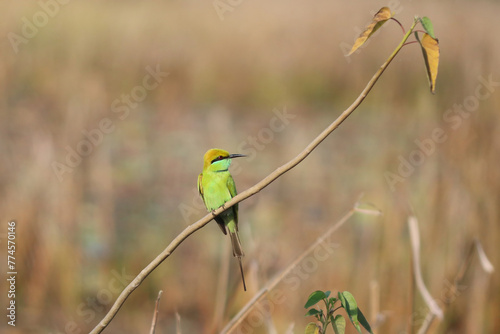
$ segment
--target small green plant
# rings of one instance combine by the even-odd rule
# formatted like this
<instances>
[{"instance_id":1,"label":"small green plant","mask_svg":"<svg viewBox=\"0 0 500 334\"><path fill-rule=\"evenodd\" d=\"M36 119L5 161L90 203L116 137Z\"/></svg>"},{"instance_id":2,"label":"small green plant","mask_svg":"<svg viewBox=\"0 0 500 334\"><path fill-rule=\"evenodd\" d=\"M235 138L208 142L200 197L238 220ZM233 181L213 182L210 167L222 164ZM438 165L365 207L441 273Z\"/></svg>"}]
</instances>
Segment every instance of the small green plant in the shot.
<instances>
[{"instance_id":1,"label":"small green plant","mask_svg":"<svg viewBox=\"0 0 500 334\"><path fill-rule=\"evenodd\" d=\"M346 291L342 292L338 292L337 297L330 297L330 291L325 292L318 290L312 293L311 293L304 307L308 310L305 316L314 316L321 324L320 326L315 322L310 322L306 327L305 334L325 334L329 323L336 334L341 334L345 333L346 321L343 315L339 314L335 315L334 312L341 308L344 308L351 322L360 334L362 325L369 333L372 333L371 327L361 311L358 307L354 297L350 292ZM321 308L309 308L321 302L323 301L326 308L324 312ZM336 307L336 305L339 300L341 305Z\"/></svg>"}]
</instances>

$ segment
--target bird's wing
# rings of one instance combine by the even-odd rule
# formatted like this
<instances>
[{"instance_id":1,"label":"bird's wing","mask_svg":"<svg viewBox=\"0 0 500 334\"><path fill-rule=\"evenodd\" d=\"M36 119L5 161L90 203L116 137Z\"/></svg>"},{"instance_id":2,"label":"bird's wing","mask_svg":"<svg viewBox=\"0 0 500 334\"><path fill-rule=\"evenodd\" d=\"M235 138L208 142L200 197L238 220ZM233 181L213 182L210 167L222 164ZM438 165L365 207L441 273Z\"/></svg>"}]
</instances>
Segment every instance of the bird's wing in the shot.
<instances>
[{"instance_id":1,"label":"bird's wing","mask_svg":"<svg viewBox=\"0 0 500 334\"><path fill-rule=\"evenodd\" d=\"M206 205L203 192L203 186L202 181L203 177L203 173L200 173L198 179L198 189L200 196L201 196L204 203ZM214 218L217 223L219 227L225 235L227 234L225 225L224 220L219 216L214 217Z\"/></svg>"},{"instance_id":2,"label":"bird's wing","mask_svg":"<svg viewBox=\"0 0 500 334\"><path fill-rule=\"evenodd\" d=\"M231 195L231 198L236 196L237 194L236 188L234 180L231 175L230 175L227 180L227 187ZM232 207L233 209L235 220L237 230L238 228L238 204L236 204Z\"/></svg>"},{"instance_id":3,"label":"bird's wing","mask_svg":"<svg viewBox=\"0 0 500 334\"><path fill-rule=\"evenodd\" d=\"M204 201L203 191L202 180L203 177L203 173L200 173L198 177L198 189L199 193L203 200Z\"/></svg>"},{"instance_id":4,"label":"bird's wing","mask_svg":"<svg viewBox=\"0 0 500 334\"><path fill-rule=\"evenodd\" d=\"M231 197L235 197L237 194L237 193L234 180L231 175L227 179L227 187L231 195Z\"/></svg>"}]
</instances>

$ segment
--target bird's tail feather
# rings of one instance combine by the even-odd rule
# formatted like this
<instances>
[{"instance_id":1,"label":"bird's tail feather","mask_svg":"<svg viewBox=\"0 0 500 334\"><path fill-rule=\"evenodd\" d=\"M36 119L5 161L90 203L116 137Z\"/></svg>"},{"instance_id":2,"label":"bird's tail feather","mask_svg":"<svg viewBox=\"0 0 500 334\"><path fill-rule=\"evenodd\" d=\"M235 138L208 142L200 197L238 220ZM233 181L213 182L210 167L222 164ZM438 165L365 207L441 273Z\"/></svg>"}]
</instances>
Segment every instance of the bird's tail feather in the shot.
<instances>
[{"instance_id":1,"label":"bird's tail feather","mask_svg":"<svg viewBox=\"0 0 500 334\"><path fill-rule=\"evenodd\" d=\"M244 255L244 252L243 252L237 231L231 232L230 230L230 236L233 250L233 254L238 260L241 274L242 278L243 286L245 291L247 290L246 287L245 279L243 270L242 265L241 257L245 256Z\"/></svg>"},{"instance_id":2,"label":"bird's tail feather","mask_svg":"<svg viewBox=\"0 0 500 334\"><path fill-rule=\"evenodd\" d=\"M245 280L244 274L242 266L241 258L239 256L238 258L240 269L241 274L242 278L242 281L244 289L244 291L247 291Z\"/></svg>"},{"instance_id":3,"label":"bird's tail feather","mask_svg":"<svg viewBox=\"0 0 500 334\"><path fill-rule=\"evenodd\" d=\"M241 244L237 231L233 231L235 232L230 231L230 236L233 250L233 254L235 257L239 257L239 258L244 256L244 252L243 252Z\"/></svg>"}]
</instances>

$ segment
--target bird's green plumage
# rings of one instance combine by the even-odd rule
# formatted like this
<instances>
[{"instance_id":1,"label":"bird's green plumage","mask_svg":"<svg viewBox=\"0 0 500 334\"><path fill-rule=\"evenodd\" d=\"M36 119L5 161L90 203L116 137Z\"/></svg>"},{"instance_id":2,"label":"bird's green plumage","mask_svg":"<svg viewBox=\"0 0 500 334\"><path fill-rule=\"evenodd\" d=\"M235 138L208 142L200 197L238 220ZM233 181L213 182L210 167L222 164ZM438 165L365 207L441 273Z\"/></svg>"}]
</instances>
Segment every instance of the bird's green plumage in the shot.
<instances>
[{"instance_id":1,"label":"bird's green plumage","mask_svg":"<svg viewBox=\"0 0 500 334\"><path fill-rule=\"evenodd\" d=\"M243 156L237 154L231 155L226 151L218 149L210 149L204 156L204 167L202 172L198 178L198 189L208 211L212 211L222 206L233 197L237 194L234 181L228 169L231 163L231 157L238 157ZM240 266L244 287L246 289L241 262L241 258L244 254L241 245L238 234L238 205L236 204L214 218L225 235L229 230L233 251L233 255L238 258Z\"/></svg>"}]
</instances>

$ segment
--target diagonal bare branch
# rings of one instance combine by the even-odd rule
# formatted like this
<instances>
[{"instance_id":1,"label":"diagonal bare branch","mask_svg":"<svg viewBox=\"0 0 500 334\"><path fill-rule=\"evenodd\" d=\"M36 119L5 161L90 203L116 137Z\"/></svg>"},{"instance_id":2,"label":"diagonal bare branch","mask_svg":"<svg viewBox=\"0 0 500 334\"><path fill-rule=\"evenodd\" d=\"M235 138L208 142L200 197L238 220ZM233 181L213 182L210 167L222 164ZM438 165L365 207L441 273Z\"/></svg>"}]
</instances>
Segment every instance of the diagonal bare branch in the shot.
<instances>
[{"instance_id":1,"label":"diagonal bare branch","mask_svg":"<svg viewBox=\"0 0 500 334\"><path fill-rule=\"evenodd\" d=\"M347 119L366 97L382 74L401 49L413 30L417 22L416 19L410 28L393 52L377 71L355 101L332 123L322 132L301 152L295 157L288 162L281 166L255 185L239 194L229 201L225 203L224 207L219 208L212 213L207 214L201 219L185 228L154 260L149 263L121 293L113 305L105 316L90 333L93 334L101 333L113 319L131 293L135 290L152 271L171 255L174 250L187 238L192 234L203 227L217 215L226 209L254 195L259 192L281 176L296 166L301 162L330 134Z\"/></svg>"}]
</instances>

